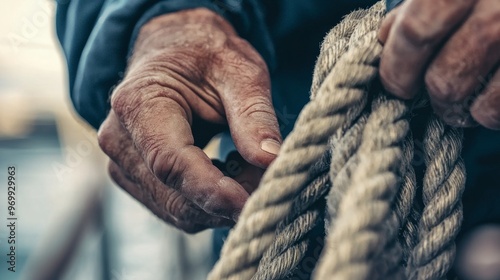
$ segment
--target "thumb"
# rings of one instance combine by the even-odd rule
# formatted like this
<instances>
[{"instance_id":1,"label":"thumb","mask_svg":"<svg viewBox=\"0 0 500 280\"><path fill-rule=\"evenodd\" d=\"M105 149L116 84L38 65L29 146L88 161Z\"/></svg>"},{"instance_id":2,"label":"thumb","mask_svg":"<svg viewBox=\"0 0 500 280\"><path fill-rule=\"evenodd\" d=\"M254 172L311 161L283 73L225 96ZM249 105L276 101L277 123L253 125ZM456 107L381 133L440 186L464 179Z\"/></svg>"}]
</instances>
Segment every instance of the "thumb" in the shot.
<instances>
[{"instance_id":1,"label":"thumb","mask_svg":"<svg viewBox=\"0 0 500 280\"><path fill-rule=\"evenodd\" d=\"M243 158L248 162L259 167L266 168L276 157L279 152L282 140L278 123L275 111L273 107L270 89L269 75L266 69L264 74L256 75L250 80L248 76L244 77L245 82L235 83L238 87L233 87L222 99L226 113L226 115L232 137L236 147Z\"/></svg>"}]
</instances>

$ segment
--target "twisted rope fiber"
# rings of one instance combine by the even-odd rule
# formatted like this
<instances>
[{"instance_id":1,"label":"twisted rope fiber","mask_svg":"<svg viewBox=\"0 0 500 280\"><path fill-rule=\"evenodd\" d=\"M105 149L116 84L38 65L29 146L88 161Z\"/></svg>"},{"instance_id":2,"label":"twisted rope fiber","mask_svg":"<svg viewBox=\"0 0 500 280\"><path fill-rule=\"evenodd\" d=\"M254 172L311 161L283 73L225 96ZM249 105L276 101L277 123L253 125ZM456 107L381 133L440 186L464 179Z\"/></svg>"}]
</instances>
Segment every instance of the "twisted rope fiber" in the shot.
<instances>
[{"instance_id":1,"label":"twisted rope fiber","mask_svg":"<svg viewBox=\"0 0 500 280\"><path fill-rule=\"evenodd\" d=\"M416 219L417 220L419 213L414 203L417 193L417 185L415 171L412 163L414 156L414 142L411 131L403 145L403 162L400 171L404 176L403 181L398 193L394 206L393 206L401 227L399 234L399 239L403 252L403 265L407 267L410 253L415 246L417 241L417 233L418 235ZM408 272L406 271L405 276L408 277Z\"/></svg>"},{"instance_id":2,"label":"twisted rope fiber","mask_svg":"<svg viewBox=\"0 0 500 280\"><path fill-rule=\"evenodd\" d=\"M329 178L328 174L330 155L329 151L324 154L322 159L311 168L311 175L314 180L297 196L293 203L292 210L282 223L280 223L276 231L276 237L272 245L264 254L259 264L258 270L252 279L281 279L291 275L292 271L299 265L309 248L316 240L312 240L307 235L312 229L320 223L320 220L324 218L324 208L316 205L319 200L323 199L330 188Z\"/></svg>"},{"instance_id":3,"label":"twisted rope fiber","mask_svg":"<svg viewBox=\"0 0 500 280\"><path fill-rule=\"evenodd\" d=\"M311 90L311 99L315 99L316 96L319 89L341 56L348 50L348 46L351 36L358 25L359 20L363 18L368 14L368 10L361 9L356 11L355 11L344 17L342 21L332 29L324 39L322 44L320 53L315 66Z\"/></svg>"},{"instance_id":4,"label":"twisted rope fiber","mask_svg":"<svg viewBox=\"0 0 500 280\"><path fill-rule=\"evenodd\" d=\"M329 213L333 224L341 223L342 220L333 222L337 218L338 206L343 199L345 192L348 187L351 175L359 172L351 170L356 166L359 166L359 155L353 156L359 149L361 137L361 132L366 124L367 114L364 114L354 126L347 130L344 135L333 139L332 144L334 148L331 170L331 176L334 182L334 186L329 197ZM415 181L413 169L410 163L413 159L413 155L407 147L405 153L404 162L396 161L392 168L399 165L408 170L408 174L405 178L401 194L396 201L401 208L397 214L389 210L392 203L391 194L385 206L388 210L385 216L386 224L386 229L378 231L380 241L382 237L391 237L386 243L376 241L379 250L384 249L389 252L385 255L393 257L392 262L386 262L387 270L393 272L393 277L397 274L401 275L401 271L399 270L401 250L397 241L397 233L393 228L398 228L400 223L404 221L408 215L415 192ZM367 36L367 30L376 31L382 15L383 8L379 5L370 10L364 21L357 24L364 28L357 28L350 37L351 41L355 42L361 36ZM354 226L351 233L347 232L339 237L334 234L328 235L334 239L342 237L347 239L356 241L356 237L352 238L352 233L357 233L360 229ZM397 190L397 184L393 183L385 186L378 195L382 196L386 195L387 188L392 189L392 198ZM327 269L322 272L321 267L326 267L335 270L334 266L324 265L319 267L317 275L319 279L323 279L325 274L331 274L332 271ZM376 224L384 222L373 220L369 215L374 213L370 207L366 207L367 212L363 213L366 221L370 221ZM400 142L408 130L408 121L405 126L396 142ZM337 248L336 253L336 257L349 257L344 251ZM337 277L348 279L356 276L339 274L332 278L337 279ZM361 245L357 242L351 242L351 248L346 248L347 251L353 251L353 248ZM380 130L380 124L375 120L376 125L372 125L373 129L378 129L378 131L384 131L383 126ZM404 104L400 102L402 112L403 116L408 110ZM345 218L347 223L354 217L359 216L353 213ZM358 192L364 195L365 188L361 182ZM363 279L370 275L373 268L365 271L369 273L363 277L358 275L358 279ZM391 112L390 108L379 108L379 112ZM371 253L367 250L364 257L358 256L362 259L366 259L366 255ZM402 200L407 194L411 198L408 200ZM342 264L340 260L335 260L337 265L341 266ZM349 197L353 198L360 197L350 193ZM351 271L355 273L361 272L357 268ZM354 260L344 259L346 263L352 262ZM360 203L361 206L366 206L366 203ZM370 139L368 135L362 139ZM369 182L371 174L366 178ZM369 243L371 239L364 239ZM375 119L372 114L371 120ZM386 136L380 135L382 139ZM337 226L337 233L340 231ZM365 197L365 201L370 199ZM342 245L347 245L344 241ZM362 202L363 198L358 201ZM396 120L399 116L395 116ZM340 172L341 176L337 176ZM332 263L331 259L328 263Z\"/></svg>"},{"instance_id":5,"label":"twisted rope fiber","mask_svg":"<svg viewBox=\"0 0 500 280\"><path fill-rule=\"evenodd\" d=\"M463 161L460 157L463 134L461 130L448 127L440 120L433 116L429 122L424 140L424 150L427 169L424 176L423 187L423 193L424 209L419 224L419 240L410 257L411 270L410 279L443 279L453 264L456 249L454 240L460 229L462 218L462 207L461 198L465 185L465 167Z\"/></svg>"},{"instance_id":6,"label":"twisted rope fiber","mask_svg":"<svg viewBox=\"0 0 500 280\"><path fill-rule=\"evenodd\" d=\"M336 187L331 190L329 198L329 212L331 220L335 220L338 205L348 183L345 179L350 177L352 172L352 167L358 164L359 159L353 156L358 149L361 143L362 131L369 113L365 112L359 118L356 123L345 131L338 131L336 135L332 138L331 145L334 150L331 169L331 176L335 182L332 184ZM381 2L363 13L365 16L360 20L357 16L362 12L358 11L353 13L358 22L352 23L357 25L355 29L352 29L350 39L347 45L354 45L359 41L361 36L366 36L368 32L373 32L377 30L384 10ZM324 68L324 71L329 71L328 64L319 59L316 69L315 76L323 76L322 71L317 70ZM336 40L330 36L325 39L325 44ZM323 51L330 49L323 46ZM353 16L349 15L345 19L347 20ZM371 34L373 40L375 40L374 34ZM336 176L340 172L343 176ZM344 43L343 37L340 41ZM320 55L320 59L323 57L328 58ZM341 22L340 26L344 25Z\"/></svg>"},{"instance_id":7,"label":"twisted rope fiber","mask_svg":"<svg viewBox=\"0 0 500 280\"><path fill-rule=\"evenodd\" d=\"M345 17L345 19L330 32L324 41L321 52L316 65L312 89L313 93L311 97L315 97L314 90L323 84L326 85L330 84L329 75L339 75L332 71L335 64L340 57L349 49L349 45L357 46L362 39L362 35L366 35L367 30L375 30L378 26L377 19L381 17L382 5L379 3L369 10L358 10ZM350 156L360 147L362 128L367 120L368 115L365 111L352 125L346 125L344 129L339 129L330 139L330 148L336 152L332 154L330 177L335 178L332 174L336 174L340 169L344 172L350 172L352 166L356 165L356 159ZM330 191L342 194L344 190L343 186L346 185L339 182L334 182L335 187ZM328 203L330 208L328 214L335 216L336 208L331 208L330 205L336 205L339 203ZM328 230L328 223L335 217L328 217L326 221ZM368 103L365 95L364 104ZM369 61L370 65L376 61ZM349 138L349 142L344 140Z\"/></svg>"},{"instance_id":8,"label":"twisted rope fiber","mask_svg":"<svg viewBox=\"0 0 500 280\"><path fill-rule=\"evenodd\" d=\"M316 279L379 279L386 277L392 279L401 278L402 272L400 264L402 258L397 236L400 225L398 217L391 207L398 191L399 184L398 171L403 163L403 152L400 145L404 140L409 130L409 122L405 117L408 113L408 108L404 102L379 95L373 102L373 108L363 128L361 144L356 152L357 162L348 178L335 178L334 183L340 181L347 185L345 193L335 200L339 201L337 211L330 215L336 219L331 225L327 241L327 246L317 271ZM391 252L383 255L384 250Z\"/></svg>"},{"instance_id":9,"label":"twisted rope fiber","mask_svg":"<svg viewBox=\"0 0 500 280\"><path fill-rule=\"evenodd\" d=\"M379 2L368 11L358 11L345 19L353 26L339 24L325 40L315 72L311 101L303 110L292 133L284 142L280 155L266 172L259 188L248 201L240 217L240 221L232 231L222 251L221 257L208 279L281 279L302 260L310 241L304 238L323 215L310 206L324 195L330 184L315 166L328 149L327 139L333 148L330 170L333 186L328 199L329 229L326 247L316 273L317 279L401 279L404 273L403 266L407 265L406 273L413 279L437 279L443 277L451 266L455 249L453 241L460 227L461 215L460 197L463 191L464 169L459 157L461 147L459 131L447 128L437 120L430 120L425 142L427 168L424 180L424 209L417 228L414 220L420 216L413 203L416 192L415 174L411 165L413 145L409 132L408 107L404 102L379 94L372 103L371 112L367 109L369 86L376 75L376 66L381 50L375 35L384 10L383 3Z\"/></svg>"},{"instance_id":10,"label":"twisted rope fiber","mask_svg":"<svg viewBox=\"0 0 500 280\"><path fill-rule=\"evenodd\" d=\"M252 279L281 279L290 274L303 258L312 241L306 238L307 234L317 225L324 216L324 208L309 208L315 203L324 197L330 187L328 174L323 169L329 165L322 163L321 165L323 172L301 192L294 201L290 215L283 222L279 224L276 232L276 236L271 246L264 254L259 264L258 270Z\"/></svg>"},{"instance_id":11,"label":"twisted rope fiber","mask_svg":"<svg viewBox=\"0 0 500 280\"><path fill-rule=\"evenodd\" d=\"M368 62L375 61L373 49L353 49L340 58L333 70L338 73L349 73L349 75L329 75L326 79L316 98L305 106L298 119L294 130L284 142L279 156L266 172L258 189L248 201L240 217L240 221L231 232L223 248L221 258L209 276L209 279L250 279L257 269L257 264L264 252L274 239L274 231L278 223L284 219L290 211L294 196L303 188L308 177L309 167L318 161L327 148L327 139L337 130L349 127L365 106L367 98L367 90L362 87L370 82L376 76L376 68ZM361 39L359 44L363 45L365 40ZM373 48L380 48L379 44Z\"/></svg>"},{"instance_id":12,"label":"twisted rope fiber","mask_svg":"<svg viewBox=\"0 0 500 280\"><path fill-rule=\"evenodd\" d=\"M364 262L371 256L377 255L371 250L383 250L381 230L378 236L371 236L374 248L364 248L365 252L359 253L360 242L352 234L362 234L362 229L349 221L359 221L353 218L363 216L363 220L370 221L370 210L362 213L352 211L364 207L370 209L359 195L364 195L370 185L360 184L364 190L355 195L351 194L345 195L346 189L353 188L345 186L352 176L360 175L360 171L353 171L351 166L359 164L360 159L354 155L358 150L360 142L355 140L361 128L354 126L352 130L348 130L344 136L336 140L337 148L333 152L331 174L334 187L329 197L329 209L334 231L328 236L330 243L327 248L334 248L330 254L326 253L323 262L329 265L320 265L317 274L317 279L324 279L328 277L335 279L368 279L401 278L402 274L396 267L402 262L396 258L391 262L384 260L386 268L375 262ZM437 279L443 277L452 265L454 253L454 245L453 241L460 228L461 209L460 198L463 191L463 185L465 178L463 164L459 159L461 147L460 139L457 135L456 130L451 130L444 142L453 147L448 158L434 160L426 174L424 186L424 200L427 205L422 220L428 225L422 225L421 241L413 252L414 259L419 259L419 262L413 260L415 273L407 270L407 276L411 274L418 279ZM404 176L402 185L394 206L396 213L392 213L388 221L392 221L385 231L391 233L391 228L395 228L399 223L403 223L403 228L400 233L405 255L402 264L406 264L408 257L416 242L416 228L413 216L418 216L418 210L412 208L416 193L416 185L415 174L411 164L413 156L412 140L407 140L404 146L405 155L402 167ZM427 162L434 158L432 154L436 152L447 153L447 147L437 145L444 137L445 132L444 125L435 125L440 122L434 119L430 124L427 135ZM342 204L348 204L344 208L350 212L343 224L341 219L334 221ZM357 125L365 126L365 116L362 116ZM345 202L349 199L358 199L358 204ZM385 248L386 252L398 252L397 248L393 246L392 250ZM334 270L339 266L345 269L343 273ZM392 275L385 274L392 269L397 272ZM368 246L370 241L370 236L365 236ZM453 178L449 178L451 171L455 171ZM432 233L425 233L430 231L429 227L435 227ZM381 225L383 221L379 221L372 225ZM441 184L448 186L448 189L438 186ZM361 264L355 265L356 257ZM370 135L364 135L363 140L367 139ZM342 234L337 232L342 230L347 230ZM346 148L346 142L352 145ZM434 205L429 205L431 198ZM439 200L440 206L436 205ZM440 191L441 196L437 197Z\"/></svg>"},{"instance_id":13,"label":"twisted rope fiber","mask_svg":"<svg viewBox=\"0 0 500 280\"><path fill-rule=\"evenodd\" d=\"M331 165L331 176L335 187L331 189L328 199L328 204L330 215L330 219L329 224L335 224L335 219L337 216L338 206L344 195L348 186L351 176L355 171L352 169L359 164L359 156L357 152L361 143L362 131L366 124L368 114L364 114L360 118L342 137L333 140L331 145L334 152ZM411 165L414 149L413 139L410 134L403 143L403 160L399 172L404 175L401 186L396 197L390 219L397 219L396 224L403 224L399 234L399 241L403 250L403 265L406 265L410 251L415 246L416 240L416 231L415 216L418 216L418 211L412 208L417 188L414 167ZM387 248L389 256L398 252L391 253ZM393 243L397 240L393 235ZM394 263L393 266L399 265L399 263ZM393 248L395 251L399 248ZM396 261L399 259L392 258Z\"/></svg>"}]
</instances>

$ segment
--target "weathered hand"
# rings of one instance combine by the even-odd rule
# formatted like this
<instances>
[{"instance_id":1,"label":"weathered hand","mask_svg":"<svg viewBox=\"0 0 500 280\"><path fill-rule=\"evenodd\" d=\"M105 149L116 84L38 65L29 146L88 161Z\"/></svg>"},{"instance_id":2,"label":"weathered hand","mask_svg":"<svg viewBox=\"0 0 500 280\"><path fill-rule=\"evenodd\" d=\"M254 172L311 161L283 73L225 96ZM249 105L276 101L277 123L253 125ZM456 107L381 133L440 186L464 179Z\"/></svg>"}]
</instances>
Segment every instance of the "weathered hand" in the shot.
<instances>
[{"instance_id":1,"label":"weathered hand","mask_svg":"<svg viewBox=\"0 0 500 280\"><path fill-rule=\"evenodd\" d=\"M407 99L414 97L419 90L418 85L425 82L435 112L451 125L460 126L471 126L475 121L488 128L500 130L500 0L407 0L401 6L390 12L384 21L380 30L379 38L385 44L380 66L380 77L387 90L399 97Z\"/></svg>"},{"instance_id":2,"label":"weathered hand","mask_svg":"<svg viewBox=\"0 0 500 280\"><path fill-rule=\"evenodd\" d=\"M278 125L271 100L269 74L264 61L249 43L238 37L232 27L221 17L206 9L194 9L158 17L143 26L134 48L134 53L123 81L114 91L111 98L111 111L99 131L99 143L104 152L111 158L110 173L117 183L161 218L187 232L196 232L206 228L229 225L237 218L248 196L248 192L235 180L223 175L199 147L219 131L224 124L228 125L236 147L244 159L253 165L266 168L275 157L281 141Z\"/></svg>"}]
</instances>

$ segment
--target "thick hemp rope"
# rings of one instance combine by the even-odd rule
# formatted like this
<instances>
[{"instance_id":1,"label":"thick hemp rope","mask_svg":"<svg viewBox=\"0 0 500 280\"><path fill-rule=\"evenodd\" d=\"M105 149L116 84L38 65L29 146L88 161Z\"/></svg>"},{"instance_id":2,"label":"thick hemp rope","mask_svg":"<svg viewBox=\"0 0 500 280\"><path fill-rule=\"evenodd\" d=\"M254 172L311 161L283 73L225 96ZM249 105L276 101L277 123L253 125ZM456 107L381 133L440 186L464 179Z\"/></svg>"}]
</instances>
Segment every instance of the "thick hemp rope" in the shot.
<instances>
[{"instance_id":1,"label":"thick hemp rope","mask_svg":"<svg viewBox=\"0 0 500 280\"><path fill-rule=\"evenodd\" d=\"M316 269L315 279L443 279L452 265L455 251L454 239L460 228L462 212L460 200L464 185L465 171L460 157L461 133L433 117L429 121L424 139L424 148L426 168L423 184L423 211L417 203L417 184L412 164L414 153L413 137L410 132L410 105L387 95L376 86L377 66L382 47L377 40L377 31L384 13L384 2L379 2L370 9L357 11L348 16L325 37L315 71L311 93L311 100L302 111L292 132L285 141L279 156L266 172L259 188L248 201L235 228L231 232L222 251L221 257L208 279L282 279L290 275L304 256L311 242L306 236L324 216L321 208L314 205L329 191L328 201L326 245Z\"/></svg>"},{"instance_id":2,"label":"thick hemp rope","mask_svg":"<svg viewBox=\"0 0 500 280\"><path fill-rule=\"evenodd\" d=\"M418 243L411 253L411 264L409 276L413 279L442 279L451 267L455 256L455 244L454 240L460 229L462 218L462 207L461 198L465 184L465 167L460 155L461 151L462 131L448 127L436 118L432 117L428 124L426 134L424 138L424 150L427 169L424 176L423 187L423 193L424 209L419 224L418 232L419 236Z\"/></svg>"}]
</instances>

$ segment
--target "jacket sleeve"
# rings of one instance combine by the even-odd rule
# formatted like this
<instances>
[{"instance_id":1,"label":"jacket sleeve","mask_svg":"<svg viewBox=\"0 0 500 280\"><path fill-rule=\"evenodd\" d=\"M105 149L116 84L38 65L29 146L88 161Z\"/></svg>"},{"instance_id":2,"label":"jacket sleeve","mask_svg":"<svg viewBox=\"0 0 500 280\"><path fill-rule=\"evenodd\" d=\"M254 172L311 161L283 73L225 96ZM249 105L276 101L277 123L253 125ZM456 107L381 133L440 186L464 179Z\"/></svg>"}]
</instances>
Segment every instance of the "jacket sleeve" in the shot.
<instances>
[{"instance_id":1,"label":"jacket sleeve","mask_svg":"<svg viewBox=\"0 0 500 280\"><path fill-rule=\"evenodd\" d=\"M241 37L247 39L260 53L272 69L274 58L274 53L271 40L266 25L262 8L257 0L92 0L57 0L56 31L67 61L71 100L77 112L96 129L104 120L110 108L109 101L109 96L113 88L123 77L130 53L141 26L154 17L165 14L192 8L203 7L213 10L230 21Z\"/></svg>"}]
</instances>

